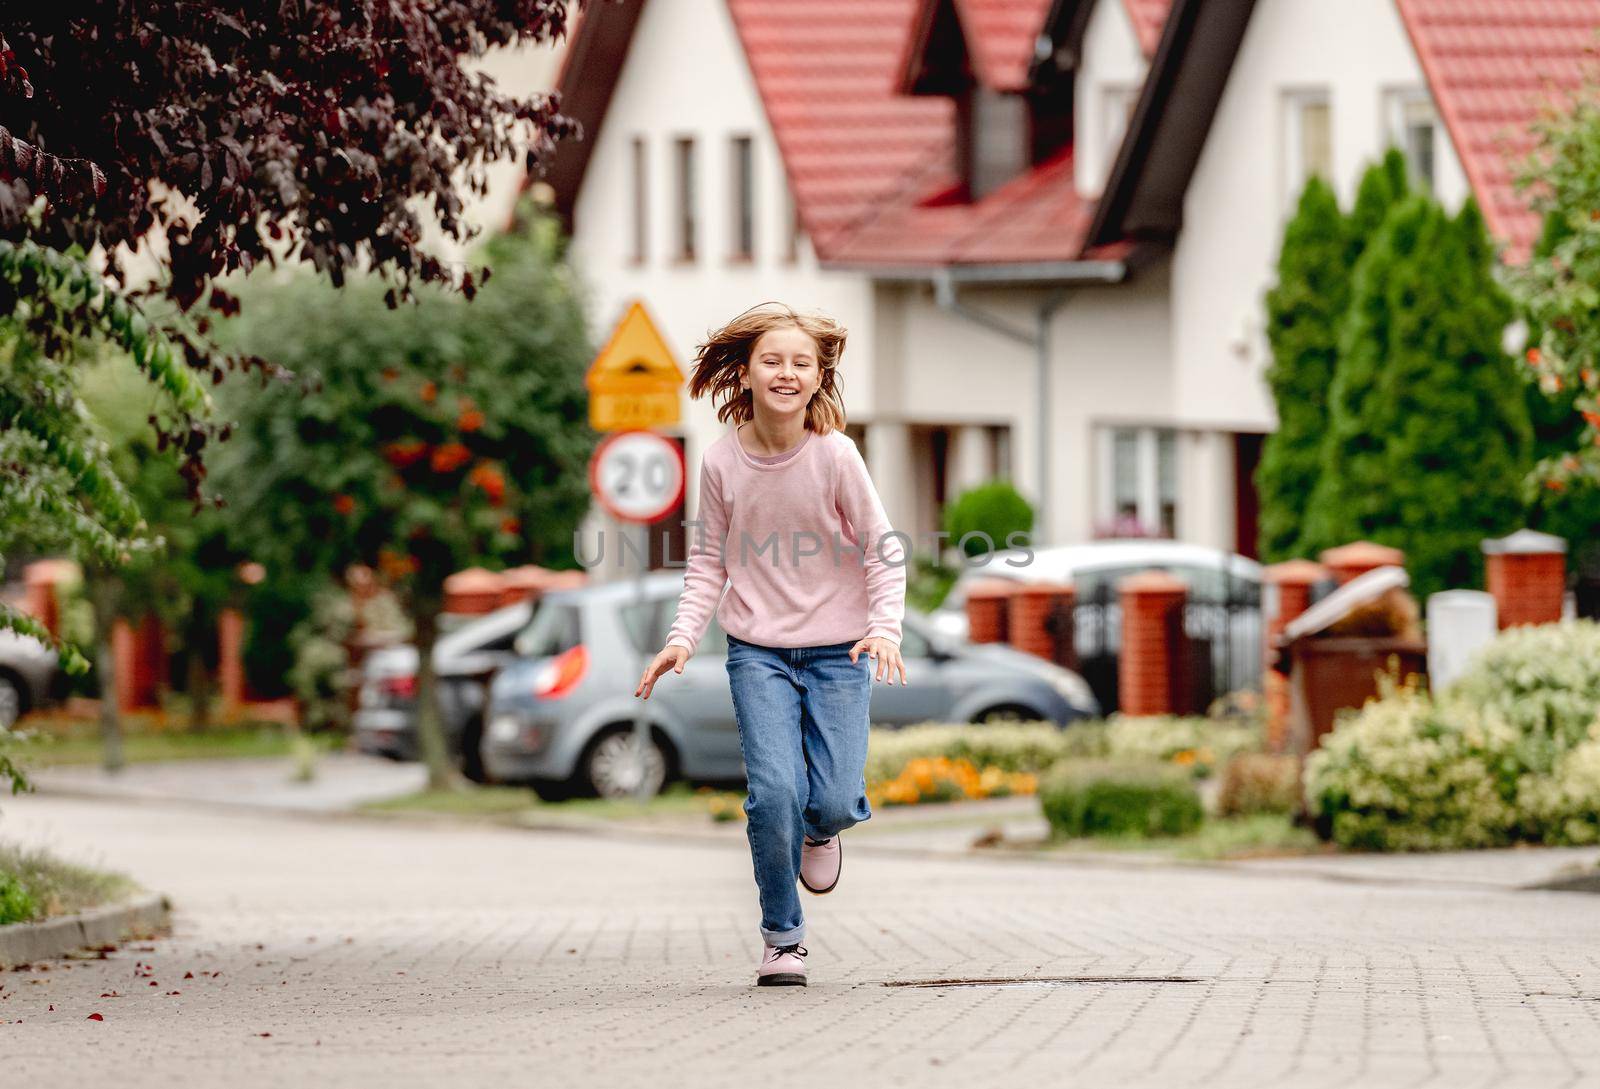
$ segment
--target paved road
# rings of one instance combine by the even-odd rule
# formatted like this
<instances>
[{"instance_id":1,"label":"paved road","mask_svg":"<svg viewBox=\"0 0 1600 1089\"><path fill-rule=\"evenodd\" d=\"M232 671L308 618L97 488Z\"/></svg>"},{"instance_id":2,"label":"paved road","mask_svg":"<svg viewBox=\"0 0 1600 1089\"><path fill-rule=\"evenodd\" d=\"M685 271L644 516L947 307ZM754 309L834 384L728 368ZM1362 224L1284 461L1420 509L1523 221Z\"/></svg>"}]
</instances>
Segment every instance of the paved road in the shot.
<instances>
[{"instance_id":1,"label":"paved road","mask_svg":"<svg viewBox=\"0 0 1600 1089\"><path fill-rule=\"evenodd\" d=\"M372 1086L534 1084L748 1086L1130 1085L1555 1087L1600 1081L1600 913L1589 896L1180 869L1113 869L1006 860L914 859L859 852L837 894L810 902L812 987L758 991L749 985L758 948L748 856L729 843L652 841L447 824L404 823L28 796L3 801L0 835L128 869L180 905L174 936L94 962L0 975L0 1053L6 1083L38 1089L83 1085ZM1077 977L1077 981L977 987L894 986L949 978Z\"/></svg>"}]
</instances>

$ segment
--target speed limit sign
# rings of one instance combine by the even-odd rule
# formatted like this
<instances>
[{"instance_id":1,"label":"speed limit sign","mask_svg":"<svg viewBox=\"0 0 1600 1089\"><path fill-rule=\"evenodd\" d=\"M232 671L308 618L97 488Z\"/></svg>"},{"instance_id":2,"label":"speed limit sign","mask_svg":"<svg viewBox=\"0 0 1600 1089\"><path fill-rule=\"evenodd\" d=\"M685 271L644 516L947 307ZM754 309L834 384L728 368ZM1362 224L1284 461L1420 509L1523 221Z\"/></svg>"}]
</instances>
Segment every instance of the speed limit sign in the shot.
<instances>
[{"instance_id":1,"label":"speed limit sign","mask_svg":"<svg viewBox=\"0 0 1600 1089\"><path fill-rule=\"evenodd\" d=\"M614 432L598 446L590 462L589 475L592 494L603 509L618 519L629 523L648 524L661 520L676 509L684 494L686 474L682 452L678 445L665 436L649 430Z\"/></svg>"}]
</instances>

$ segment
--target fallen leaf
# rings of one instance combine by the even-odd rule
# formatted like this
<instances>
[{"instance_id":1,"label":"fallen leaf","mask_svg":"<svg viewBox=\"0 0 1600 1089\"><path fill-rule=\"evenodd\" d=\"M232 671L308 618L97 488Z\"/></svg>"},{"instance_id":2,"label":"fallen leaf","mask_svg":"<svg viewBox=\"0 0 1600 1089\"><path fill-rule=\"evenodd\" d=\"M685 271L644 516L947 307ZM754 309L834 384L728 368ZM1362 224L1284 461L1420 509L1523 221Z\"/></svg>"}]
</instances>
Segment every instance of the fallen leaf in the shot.
<instances>
[{"instance_id":1,"label":"fallen leaf","mask_svg":"<svg viewBox=\"0 0 1600 1089\"><path fill-rule=\"evenodd\" d=\"M183 979L190 979L194 978L193 971L189 971L184 974Z\"/></svg>"},{"instance_id":2,"label":"fallen leaf","mask_svg":"<svg viewBox=\"0 0 1600 1089\"><path fill-rule=\"evenodd\" d=\"M87 1019L97 1021L103 1021L104 1019L100 1013L93 1013L88 1015Z\"/></svg>"}]
</instances>

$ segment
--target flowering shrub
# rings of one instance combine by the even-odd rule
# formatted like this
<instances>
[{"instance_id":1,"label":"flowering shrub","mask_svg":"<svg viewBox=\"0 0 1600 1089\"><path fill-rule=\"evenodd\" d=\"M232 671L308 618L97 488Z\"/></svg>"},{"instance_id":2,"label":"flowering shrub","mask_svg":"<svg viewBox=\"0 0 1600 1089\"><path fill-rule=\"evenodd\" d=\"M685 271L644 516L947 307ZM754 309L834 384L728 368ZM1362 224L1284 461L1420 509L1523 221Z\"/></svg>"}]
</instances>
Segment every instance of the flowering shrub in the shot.
<instances>
[{"instance_id":1,"label":"flowering shrub","mask_svg":"<svg viewBox=\"0 0 1600 1089\"><path fill-rule=\"evenodd\" d=\"M1205 777L1236 753L1260 749L1261 739L1259 730L1247 724L1194 717L1163 716L1133 717L1118 715L1112 717L1106 736L1105 756L1115 761L1173 763L1185 768L1197 777Z\"/></svg>"},{"instance_id":2,"label":"flowering shrub","mask_svg":"<svg viewBox=\"0 0 1600 1089\"><path fill-rule=\"evenodd\" d=\"M1511 840L1516 822L1514 806L1515 779L1505 777L1505 763L1516 734L1500 720L1474 715L1451 715L1416 688L1382 680L1382 696L1342 722L1307 759L1305 770L1306 796L1322 832L1344 847L1377 850L1436 850L1503 845Z\"/></svg>"},{"instance_id":3,"label":"flowering shrub","mask_svg":"<svg viewBox=\"0 0 1600 1089\"><path fill-rule=\"evenodd\" d=\"M867 794L871 805L905 805L1036 793L1037 777L1030 772L1013 772L994 766L979 769L969 759L941 757L915 757L892 779L869 783Z\"/></svg>"},{"instance_id":4,"label":"flowering shrub","mask_svg":"<svg viewBox=\"0 0 1600 1089\"><path fill-rule=\"evenodd\" d=\"M892 730L882 729L871 731L865 777L869 783L894 779L914 759L940 757L964 759L978 767L992 767L1011 772L1039 772L1066 757L1103 755L1105 726L1097 723L1076 723L1064 729L1045 722L975 726L960 724L926 724Z\"/></svg>"},{"instance_id":5,"label":"flowering shrub","mask_svg":"<svg viewBox=\"0 0 1600 1089\"><path fill-rule=\"evenodd\" d=\"M1290 814L1297 808L1300 786L1298 761L1293 755L1250 752L1236 754L1224 765L1218 790L1217 811L1219 816L1244 816L1260 813Z\"/></svg>"}]
</instances>

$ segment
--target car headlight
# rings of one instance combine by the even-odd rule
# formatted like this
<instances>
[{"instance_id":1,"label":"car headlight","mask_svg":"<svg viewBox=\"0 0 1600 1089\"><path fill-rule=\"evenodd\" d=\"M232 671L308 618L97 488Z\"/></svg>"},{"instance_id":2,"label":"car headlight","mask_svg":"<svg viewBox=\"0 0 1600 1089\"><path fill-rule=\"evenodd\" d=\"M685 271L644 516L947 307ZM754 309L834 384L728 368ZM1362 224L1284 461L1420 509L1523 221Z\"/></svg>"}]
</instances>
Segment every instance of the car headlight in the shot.
<instances>
[{"instance_id":1,"label":"car headlight","mask_svg":"<svg viewBox=\"0 0 1600 1089\"><path fill-rule=\"evenodd\" d=\"M1088 710L1096 707L1097 703L1091 689L1083 679L1076 674L1064 670L1059 672L1052 672L1050 682L1055 691L1065 700L1076 708Z\"/></svg>"},{"instance_id":2,"label":"car headlight","mask_svg":"<svg viewBox=\"0 0 1600 1089\"><path fill-rule=\"evenodd\" d=\"M510 715L501 715L495 717L490 723L488 733L490 741L507 744L517 741L521 730L521 721L514 716Z\"/></svg>"}]
</instances>

